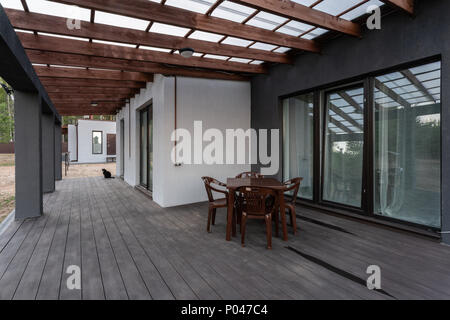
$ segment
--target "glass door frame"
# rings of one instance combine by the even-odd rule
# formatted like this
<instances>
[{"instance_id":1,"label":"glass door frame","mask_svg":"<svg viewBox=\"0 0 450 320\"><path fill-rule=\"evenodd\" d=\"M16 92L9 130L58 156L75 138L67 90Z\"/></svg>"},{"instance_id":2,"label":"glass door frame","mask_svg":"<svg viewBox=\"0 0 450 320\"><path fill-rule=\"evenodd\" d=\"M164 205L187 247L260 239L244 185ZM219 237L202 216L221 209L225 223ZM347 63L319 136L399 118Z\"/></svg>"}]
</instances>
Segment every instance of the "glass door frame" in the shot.
<instances>
[{"instance_id":1,"label":"glass door frame","mask_svg":"<svg viewBox=\"0 0 450 320\"><path fill-rule=\"evenodd\" d=\"M374 99L375 77L393 72L398 72L405 69L417 67L442 60L441 55L418 60L362 75L349 80L344 80L329 84L310 88L279 96L280 127L283 131L283 100L308 93L314 93L314 154L313 159L314 163L313 182L313 200L298 197L298 203L339 214L354 214L379 221L438 233L442 229L375 214L374 208L375 202L374 188L375 178L374 172L375 134L375 103ZM327 92L353 87L364 86L364 138L362 192L362 208L357 208L323 200L323 177L325 136L326 106L325 96ZM280 163L284 164L284 142L281 137L281 156ZM441 196L442 197L443 164L441 151ZM442 140L443 127L441 124L441 149L442 151ZM284 177L284 167L282 164L281 175ZM443 87L443 80L441 75L441 92ZM441 200L441 222L443 213Z\"/></svg>"},{"instance_id":2,"label":"glass door frame","mask_svg":"<svg viewBox=\"0 0 450 320\"><path fill-rule=\"evenodd\" d=\"M371 109L370 102L367 95L370 90L370 85L367 80L363 80L345 85L337 86L321 91L321 102L315 107L320 109L321 115L319 120L321 123L321 137L320 144L314 147L317 148L320 155L320 174L315 184L318 185L319 191L318 204L338 209L344 209L364 215L369 215L367 210L368 198L368 187L371 185L367 175L370 166L367 162L368 158L368 154L370 147L370 125L368 122L370 117ZM359 88L363 88L364 106L363 115L364 119L363 128L363 148L361 192L361 207L357 207L323 199L325 182L325 161L326 154L325 150L327 135L327 124L328 116L327 95L338 90L347 90L356 89Z\"/></svg>"}]
</instances>

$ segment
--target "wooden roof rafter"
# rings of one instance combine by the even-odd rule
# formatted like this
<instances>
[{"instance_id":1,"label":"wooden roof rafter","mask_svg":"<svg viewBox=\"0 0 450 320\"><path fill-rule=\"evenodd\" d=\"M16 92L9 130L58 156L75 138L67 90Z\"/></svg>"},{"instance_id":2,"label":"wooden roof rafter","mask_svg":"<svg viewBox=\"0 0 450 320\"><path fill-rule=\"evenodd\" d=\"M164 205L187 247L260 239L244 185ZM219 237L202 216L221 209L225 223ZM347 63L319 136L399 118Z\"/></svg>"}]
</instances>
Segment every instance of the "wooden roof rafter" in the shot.
<instances>
[{"instance_id":1,"label":"wooden roof rafter","mask_svg":"<svg viewBox=\"0 0 450 320\"><path fill-rule=\"evenodd\" d=\"M262 10L294 20L330 30L336 31L354 36L360 37L361 33L360 26L357 24L334 16L312 8L292 1L280 0L231 0L231 1L257 9Z\"/></svg>"},{"instance_id":2,"label":"wooden roof rafter","mask_svg":"<svg viewBox=\"0 0 450 320\"><path fill-rule=\"evenodd\" d=\"M283 46L314 52L321 52L318 44L311 40L302 39L264 29L242 24L228 20L197 13L191 11L164 5L145 0L122 1L120 0L98 1L94 0L51 0L54 2L77 6L89 9L93 9L130 17L138 19L149 20L171 25L181 27L219 34Z\"/></svg>"}]
</instances>

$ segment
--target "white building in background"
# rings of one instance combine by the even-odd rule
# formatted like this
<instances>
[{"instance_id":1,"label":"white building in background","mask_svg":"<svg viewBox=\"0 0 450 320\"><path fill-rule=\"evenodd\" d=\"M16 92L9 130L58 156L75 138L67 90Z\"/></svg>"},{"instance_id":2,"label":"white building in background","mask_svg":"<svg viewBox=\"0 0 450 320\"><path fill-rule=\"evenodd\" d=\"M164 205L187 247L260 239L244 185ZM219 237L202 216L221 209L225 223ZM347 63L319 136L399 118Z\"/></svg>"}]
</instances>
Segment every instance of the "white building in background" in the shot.
<instances>
[{"instance_id":1,"label":"white building in background","mask_svg":"<svg viewBox=\"0 0 450 320\"><path fill-rule=\"evenodd\" d=\"M109 161L115 161L116 157L116 122L112 121L84 120L78 120L77 125L68 125L68 150L70 154L70 159L72 162L83 163L105 163Z\"/></svg>"},{"instance_id":2,"label":"white building in background","mask_svg":"<svg viewBox=\"0 0 450 320\"><path fill-rule=\"evenodd\" d=\"M168 207L205 201L207 197L201 176L210 176L225 182L228 178L251 169L250 164L222 165L197 164L177 166L171 161L171 153L175 143L171 141L171 135L175 128L175 107L177 128L183 128L193 132L194 121L202 121L204 129L215 128L224 132L228 129L240 128L246 130L251 127L251 82L217 80L177 77L177 83L175 87L175 78L155 74L154 83L147 83L147 87L141 90L117 115L117 175L121 177L129 184L151 192L154 201L163 207Z\"/></svg>"}]
</instances>

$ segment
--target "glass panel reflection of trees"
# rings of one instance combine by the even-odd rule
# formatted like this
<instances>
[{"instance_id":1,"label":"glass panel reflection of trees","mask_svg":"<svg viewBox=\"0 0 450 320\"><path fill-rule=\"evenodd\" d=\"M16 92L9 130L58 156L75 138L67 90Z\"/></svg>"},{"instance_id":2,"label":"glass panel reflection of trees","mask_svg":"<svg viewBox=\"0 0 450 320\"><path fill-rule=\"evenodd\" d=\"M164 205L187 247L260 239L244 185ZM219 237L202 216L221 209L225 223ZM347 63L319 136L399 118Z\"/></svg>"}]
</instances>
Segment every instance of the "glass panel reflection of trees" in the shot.
<instances>
[{"instance_id":1,"label":"glass panel reflection of trees","mask_svg":"<svg viewBox=\"0 0 450 320\"><path fill-rule=\"evenodd\" d=\"M323 198L324 200L355 207L361 207L362 201L363 147L364 149L364 90L362 87L353 89L334 91L326 94L326 100L327 105L326 112L326 119L324 173Z\"/></svg>"},{"instance_id":2,"label":"glass panel reflection of trees","mask_svg":"<svg viewBox=\"0 0 450 320\"><path fill-rule=\"evenodd\" d=\"M375 183L374 187L375 213L380 215L437 228L441 227L441 140L440 115L441 111L440 90L440 61L422 66L388 74L375 78L375 162L374 167Z\"/></svg>"}]
</instances>

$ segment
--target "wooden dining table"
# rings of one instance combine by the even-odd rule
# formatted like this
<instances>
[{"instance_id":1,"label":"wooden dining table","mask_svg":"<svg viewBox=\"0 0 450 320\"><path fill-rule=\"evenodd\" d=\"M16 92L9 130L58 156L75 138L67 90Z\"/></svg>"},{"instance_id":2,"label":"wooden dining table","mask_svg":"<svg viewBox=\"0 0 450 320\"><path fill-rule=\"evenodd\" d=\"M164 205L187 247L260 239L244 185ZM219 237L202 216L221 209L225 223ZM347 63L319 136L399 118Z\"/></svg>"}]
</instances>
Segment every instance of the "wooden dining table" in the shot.
<instances>
[{"instance_id":1,"label":"wooden dining table","mask_svg":"<svg viewBox=\"0 0 450 320\"><path fill-rule=\"evenodd\" d=\"M283 184L276 179L272 178L227 178L228 200L227 222L226 233L226 240L231 242L232 234L236 237L235 231L233 228L233 218L235 198L235 194L238 188L245 187L263 187L272 188L277 191L279 200L282 226L283 240L288 241L286 218L285 208L284 193L282 188Z\"/></svg>"}]
</instances>

